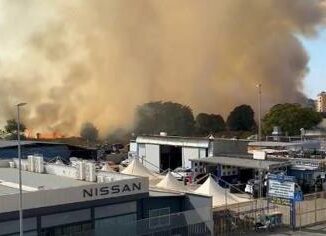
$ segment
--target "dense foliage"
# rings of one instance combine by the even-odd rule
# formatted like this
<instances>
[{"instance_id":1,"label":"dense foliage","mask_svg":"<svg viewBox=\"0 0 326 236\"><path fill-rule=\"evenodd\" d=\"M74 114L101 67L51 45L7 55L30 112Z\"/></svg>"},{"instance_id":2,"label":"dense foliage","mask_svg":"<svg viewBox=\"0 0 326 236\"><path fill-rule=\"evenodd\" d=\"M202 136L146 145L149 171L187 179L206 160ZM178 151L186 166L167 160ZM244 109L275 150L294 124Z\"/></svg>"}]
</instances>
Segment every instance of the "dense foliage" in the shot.
<instances>
[{"instance_id":1,"label":"dense foliage","mask_svg":"<svg viewBox=\"0 0 326 236\"><path fill-rule=\"evenodd\" d=\"M136 111L135 134L157 134L163 131L168 133L168 135L179 135L184 136L193 134L195 123L193 114L191 109L187 106L182 105L177 103L169 102L163 102L159 101L157 102L152 102L146 103L138 107Z\"/></svg>"},{"instance_id":2,"label":"dense foliage","mask_svg":"<svg viewBox=\"0 0 326 236\"><path fill-rule=\"evenodd\" d=\"M6 139L15 140L17 139L17 130L18 132L17 121L15 119L11 119L6 121L6 124L4 128L5 132L5 137ZM25 138L24 133L26 129L26 126L22 123L20 123L20 136L21 138Z\"/></svg>"},{"instance_id":3,"label":"dense foliage","mask_svg":"<svg viewBox=\"0 0 326 236\"><path fill-rule=\"evenodd\" d=\"M272 107L268 113L264 116L263 121L263 130L265 134L271 134L274 126L279 126L283 131L289 135L296 135L300 134L300 129L302 128L307 129L311 129L322 121L322 115L311 108L305 107L300 106L302 105L296 104L292 104L286 103L284 104L279 104Z\"/></svg>"},{"instance_id":4,"label":"dense foliage","mask_svg":"<svg viewBox=\"0 0 326 236\"><path fill-rule=\"evenodd\" d=\"M98 130L92 123L88 122L87 122L83 124L81 128L80 135L82 138L88 141L93 142L97 140L98 138Z\"/></svg>"},{"instance_id":5,"label":"dense foliage","mask_svg":"<svg viewBox=\"0 0 326 236\"><path fill-rule=\"evenodd\" d=\"M256 125L254 118L254 112L252 108L248 105L240 105L242 106L237 106L229 115L227 119L227 125L230 131L250 131L254 129Z\"/></svg>"},{"instance_id":6,"label":"dense foliage","mask_svg":"<svg viewBox=\"0 0 326 236\"><path fill-rule=\"evenodd\" d=\"M222 117L222 116L214 114L201 113L197 115L196 120L196 133L202 135L207 135L212 133L213 134L218 132L223 131L226 129L226 125L224 120Z\"/></svg>"}]
</instances>

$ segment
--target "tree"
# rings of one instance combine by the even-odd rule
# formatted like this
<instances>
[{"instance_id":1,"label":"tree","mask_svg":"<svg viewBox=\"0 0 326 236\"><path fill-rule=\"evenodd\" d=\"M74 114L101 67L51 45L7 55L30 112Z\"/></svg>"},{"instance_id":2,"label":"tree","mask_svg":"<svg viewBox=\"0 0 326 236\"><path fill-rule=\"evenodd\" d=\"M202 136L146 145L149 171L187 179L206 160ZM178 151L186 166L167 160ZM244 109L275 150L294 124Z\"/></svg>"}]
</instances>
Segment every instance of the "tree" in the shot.
<instances>
[{"instance_id":1,"label":"tree","mask_svg":"<svg viewBox=\"0 0 326 236\"><path fill-rule=\"evenodd\" d=\"M195 125L194 117L191 108L177 103L156 101L158 102L152 102L146 103L142 105L137 108L135 118L136 118L135 125L135 133L140 134L157 134L162 131L166 132L170 135L191 135L194 130L194 123Z\"/></svg>"},{"instance_id":2,"label":"tree","mask_svg":"<svg viewBox=\"0 0 326 236\"><path fill-rule=\"evenodd\" d=\"M300 129L302 128L307 129L311 129L322 121L322 115L311 108L305 107L300 106L302 105L296 104L292 104L287 103L283 104L279 104L272 107L268 113L264 116L263 121L263 130L265 134L270 134L272 131L274 126L278 126L285 132L289 135L296 135L300 134Z\"/></svg>"},{"instance_id":3,"label":"tree","mask_svg":"<svg viewBox=\"0 0 326 236\"><path fill-rule=\"evenodd\" d=\"M203 135L207 135L211 133L216 133L225 130L226 126L224 119L223 120L222 116L214 114L201 113L197 115L196 120L196 127L197 133Z\"/></svg>"},{"instance_id":4,"label":"tree","mask_svg":"<svg viewBox=\"0 0 326 236\"><path fill-rule=\"evenodd\" d=\"M6 124L4 128L7 135L6 136L7 139L13 140L17 139L17 134L18 130L17 123L15 119L11 119L6 121ZM26 129L26 126L22 123L20 123L20 134L21 138L25 138L24 133Z\"/></svg>"},{"instance_id":5,"label":"tree","mask_svg":"<svg viewBox=\"0 0 326 236\"><path fill-rule=\"evenodd\" d=\"M80 136L86 140L88 141L95 142L98 138L98 130L92 123L88 122L85 122L81 127Z\"/></svg>"},{"instance_id":6,"label":"tree","mask_svg":"<svg viewBox=\"0 0 326 236\"><path fill-rule=\"evenodd\" d=\"M254 112L252 108L248 105L242 105L235 108L234 109L229 115L227 119L227 125L230 131L250 131L254 129L256 125L254 119Z\"/></svg>"}]
</instances>

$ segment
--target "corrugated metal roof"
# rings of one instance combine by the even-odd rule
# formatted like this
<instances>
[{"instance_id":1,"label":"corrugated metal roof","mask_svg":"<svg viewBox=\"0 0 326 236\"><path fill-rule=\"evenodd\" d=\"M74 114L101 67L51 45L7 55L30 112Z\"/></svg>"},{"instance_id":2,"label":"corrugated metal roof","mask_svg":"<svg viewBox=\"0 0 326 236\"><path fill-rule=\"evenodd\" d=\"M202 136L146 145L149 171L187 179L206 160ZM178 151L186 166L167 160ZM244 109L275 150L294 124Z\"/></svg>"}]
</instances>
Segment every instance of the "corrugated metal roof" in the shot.
<instances>
[{"instance_id":1,"label":"corrugated metal roof","mask_svg":"<svg viewBox=\"0 0 326 236\"><path fill-rule=\"evenodd\" d=\"M138 136L136 139L136 143L150 144L165 145L178 146L195 147L208 148L209 144L209 139L207 138L184 137L178 136L160 136L152 135L154 136L148 135L144 135L142 136Z\"/></svg>"},{"instance_id":2,"label":"corrugated metal roof","mask_svg":"<svg viewBox=\"0 0 326 236\"><path fill-rule=\"evenodd\" d=\"M34 141L25 141L25 140L20 142L22 146L29 145L41 144L46 145L65 145L64 143L50 142ZM16 140L1 140L0 143L0 148L14 147L18 145L18 141Z\"/></svg>"},{"instance_id":3,"label":"corrugated metal roof","mask_svg":"<svg viewBox=\"0 0 326 236\"><path fill-rule=\"evenodd\" d=\"M321 143L318 141L311 140L307 141L303 141L289 142L285 142L267 141L251 142L247 145L251 146L255 146L270 147L282 147L299 146L312 144L316 144Z\"/></svg>"},{"instance_id":4,"label":"corrugated metal roof","mask_svg":"<svg viewBox=\"0 0 326 236\"><path fill-rule=\"evenodd\" d=\"M246 168L261 169L269 170L275 168L281 167L283 166L287 166L291 165L291 161L278 161L264 160L260 160L245 158L240 157L220 156L215 156L213 157L204 158L198 159L190 159L190 161L199 161L204 163L213 164L217 164L233 166Z\"/></svg>"}]
</instances>

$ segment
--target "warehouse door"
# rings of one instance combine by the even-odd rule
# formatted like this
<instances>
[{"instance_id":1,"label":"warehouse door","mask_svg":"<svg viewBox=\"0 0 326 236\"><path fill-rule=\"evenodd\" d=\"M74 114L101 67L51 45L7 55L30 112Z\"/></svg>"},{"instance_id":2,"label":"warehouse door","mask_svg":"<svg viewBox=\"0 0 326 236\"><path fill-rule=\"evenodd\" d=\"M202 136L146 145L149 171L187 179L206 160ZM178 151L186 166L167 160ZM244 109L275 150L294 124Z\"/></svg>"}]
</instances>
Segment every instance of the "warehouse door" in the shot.
<instances>
[{"instance_id":1,"label":"warehouse door","mask_svg":"<svg viewBox=\"0 0 326 236\"><path fill-rule=\"evenodd\" d=\"M181 167L182 165L182 148L177 146L173 146L163 145L160 148L160 167L161 171L164 171L168 169L173 170L178 167Z\"/></svg>"}]
</instances>

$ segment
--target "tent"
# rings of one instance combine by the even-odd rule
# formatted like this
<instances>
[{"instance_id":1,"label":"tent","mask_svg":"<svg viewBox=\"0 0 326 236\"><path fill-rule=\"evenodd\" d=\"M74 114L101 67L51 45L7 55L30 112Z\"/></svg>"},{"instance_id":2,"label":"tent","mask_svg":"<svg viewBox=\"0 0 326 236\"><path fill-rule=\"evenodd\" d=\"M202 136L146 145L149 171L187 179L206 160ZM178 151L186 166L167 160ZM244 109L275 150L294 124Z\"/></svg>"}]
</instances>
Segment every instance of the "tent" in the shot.
<instances>
[{"instance_id":1,"label":"tent","mask_svg":"<svg viewBox=\"0 0 326 236\"><path fill-rule=\"evenodd\" d=\"M108 163L106 163L102 166L101 171L111 172L115 172L112 168Z\"/></svg>"},{"instance_id":2,"label":"tent","mask_svg":"<svg viewBox=\"0 0 326 236\"><path fill-rule=\"evenodd\" d=\"M228 204L232 204L249 201L247 200L249 199L245 199L235 196L236 195L230 193L228 189L225 189L218 185L214 179L210 176L209 176L205 182L197 189L196 188L195 193L212 196L213 200L213 207L217 207L222 206Z\"/></svg>"},{"instance_id":3,"label":"tent","mask_svg":"<svg viewBox=\"0 0 326 236\"><path fill-rule=\"evenodd\" d=\"M147 177L150 179L148 180L156 179L159 177L154 173L153 173L144 166L142 165L138 159L139 158L134 158L132 162L123 170L122 169L121 173L126 174L138 176Z\"/></svg>"},{"instance_id":4,"label":"tent","mask_svg":"<svg viewBox=\"0 0 326 236\"><path fill-rule=\"evenodd\" d=\"M188 190L187 189L183 182L178 181L169 171L165 176L156 186L157 187L170 190L180 191L184 192Z\"/></svg>"}]
</instances>

